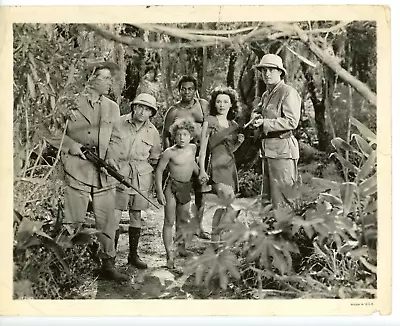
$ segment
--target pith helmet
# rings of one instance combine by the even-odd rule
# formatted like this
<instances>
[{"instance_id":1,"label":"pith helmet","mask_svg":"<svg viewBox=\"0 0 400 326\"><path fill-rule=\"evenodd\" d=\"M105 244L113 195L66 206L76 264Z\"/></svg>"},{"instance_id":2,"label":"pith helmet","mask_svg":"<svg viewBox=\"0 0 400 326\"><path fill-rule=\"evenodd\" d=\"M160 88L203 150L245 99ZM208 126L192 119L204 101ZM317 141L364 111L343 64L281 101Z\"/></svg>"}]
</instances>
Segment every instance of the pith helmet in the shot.
<instances>
[{"instance_id":1,"label":"pith helmet","mask_svg":"<svg viewBox=\"0 0 400 326\"><path fill-rule=\"evenodd\" d=\"M141 93L136 97L132 103L132 105L139 104L145 105L153 110L153 112L152 116L154 116L157 112L158 111L156 99L155 97L149 94L145 93Z\"/></svg>"},{"instance_id":2,"label":"pith helmet","mask_svg":"<svg viewBox=\"0 0 400 326\"><path fill-rule=\"evenodd\" d=\"M275 68L279 69L283 72L282 76L284 76L286 74L286 70L283 66L282 58L277 55L273 54L267 54L263 56L260 62L256 67L259 71L262 68L267 68L267 67L271 68Z\"/></svg>"}]
</instances>

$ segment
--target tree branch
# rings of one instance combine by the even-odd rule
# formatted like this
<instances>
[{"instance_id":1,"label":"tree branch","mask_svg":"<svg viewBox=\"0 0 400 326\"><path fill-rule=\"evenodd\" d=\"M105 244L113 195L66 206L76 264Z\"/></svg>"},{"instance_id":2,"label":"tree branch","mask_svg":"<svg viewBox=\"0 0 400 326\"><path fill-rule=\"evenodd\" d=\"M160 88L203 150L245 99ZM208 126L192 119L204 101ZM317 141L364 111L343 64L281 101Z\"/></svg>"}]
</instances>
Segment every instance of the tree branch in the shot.
<instances>
[{"instance_id":1,"label":"tree branch","mask_svg":"<svg viewBox=\"0 0 400 326\"><path fill-rule=\"evenodd\" d=\"M141 28L150 28L177 37L194 41L187 43L170 43L146 42L141 39L115 35L112 33L104 30L93 24L82 24L87 28L101 35L107 39L124 44L141 48L153 48L173 50L181 48L197 48L201 47L214 46L219 43L223 43L230 44L237 43L241 44L245 41L253 41L259 39L274 39L287 36L294 38L298 36L319 59L327 66L331 69L343 80L351 85L363 96L376 107L376 95L370 88L341 67L336 58L327 53L313 42L309 35L318 33L331 32L338 30L346 26L349 22L342 22L329 28L312 30L307 32L303 30L296 24L279 23L273 24L269 27L265 27L258 29L253 29L249 34L237 36L232 38L227 37L200 35L194 35L180 29L161 25L135 25ZM278 31L273 33L271 31Z\"/></svg>"},{"instance_id":2,"label":"tree branch","mask_svg":"<svg viewBox=\"0 0 400 326\"><path fill-rule=\"evenodd\" d=\"M377 102L376 94L365 84L350 74L348 71L341 67L336 58L327 53L322 49L318 47L298 25L294 24L293 27L296 32L300 38L319 59L327 66L331 69L344 81L348 83L352 86L363 96L372 104L376 106Z\"/></svg>"},{"instance_id":3,"label":"tree branch","mask_svg":"<svg viewBox=\"0 0 400 326\"><path fill-rule=\"evenodd\" d=\"M130 46L133 46L139 48L154 48L161 49L174 50L180 48L197 48L207 46L215 46L215 41L200 42L180 43L168 43L150 42L152 41L146 42L139 38L123 36L116 35L110 32L106 31L99 27L93 24L82 24L86 29L93 31L98 34L109 40L113 41Z\"/></svg>"}]
</instances>

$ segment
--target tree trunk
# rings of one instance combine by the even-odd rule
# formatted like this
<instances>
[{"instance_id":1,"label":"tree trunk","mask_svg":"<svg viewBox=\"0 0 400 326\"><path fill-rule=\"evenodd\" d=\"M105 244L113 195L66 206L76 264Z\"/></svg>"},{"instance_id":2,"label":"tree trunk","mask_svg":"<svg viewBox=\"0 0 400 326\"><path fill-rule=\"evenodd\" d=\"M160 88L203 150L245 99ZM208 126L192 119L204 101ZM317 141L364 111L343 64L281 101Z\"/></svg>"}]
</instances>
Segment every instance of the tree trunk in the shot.
<instances>
[{"instance_id":1,"label":"tree trunk","mask_svg":"<svg viewBox=\"0 0 400 326\"><path fill-rule=\"evenodd\" d=\"M145 56L145 49L139 49L138 47L137 51L139 55L132 57L128 57L125 61L126 63L125 88L122 94L125 99L130 102L133 101L136 96L137 90L140 84L141 79L145 71L145 64L144 60ZM143 38L144 34L142 30L140 30L131 28L129 30L130 34L137 35Z\"/></svg>"},{"instance_id":2,"label":"tree trunk","mask_svg":"<svg viewBox=\"0 0 400 326\"><path fill-rule=\"evenodd\" d=\"M207 94L207 78L208 58L208 51L209 51L208 47L203 47L202 50L202 78L203 76L202 84L200 92L200 96L203 98L205 98ZM206 30L208 29L208 24L206 23L203 24L203 29Z\"/></svg>"},{"instance_id":3,"label":"tree trunk","mask_svg":"<svg viewBox=\"0 0 400 326\"><path fill-rule=\"evenodd\" d=\"M309 38L305 32L300 29L297 25L295 28L301 40L309 47L310 51L316 55L323 63L331 69L345 82L353 86L356 91L357 91L371 103L375 106L377 105L377 96L368 86L352 75L348 71L341 67L341 66L335 58L325 51L319 47Z\"/></svg>"},{"instance_id":4,"label":"tree trunk","mask_svg":"<svg viewBox=\"0 0 400 326\"><path fill-rule=\"evenodd\" d=\"M230 88L235 88L235 65L237 58L237 53L233 51L230 55L229 60L227 76L227 86L232 87Z\"/></svg>"},{"instance_id":5,"label":"tree trunk","mask_svg":"<svg viewBox=\"0 0 400 326\"><path fill-rule=\"evenodd\" d=\"M162 87L166 103L166 107L169 108L171 105L169 93L170 94L172 95L172 90L171 83L169 65L168 58L168 54L167 52L160 49L159 51L160 61L160 66L162 83ZM162 39L160 33L157 33L157 41L160 42L166 42L166 40Z\"/></svg>"},{"instance_id":6,"label":"tree trunk","mask_svg":"<svg viewBox=\"0 0 400 326\"><path fill-rule=\"evenodd\" d=\"M324 100L318 100L314 76L305 63L302 63L301 65L305 77L307 81L307 88L310 95L311 100L313 104L315 115L315 121L317 130L318 144L318 149L321 151L328 151L330 144L329 133L326 132L325 111L325 104Z\"/></svg>"}]
</instances>

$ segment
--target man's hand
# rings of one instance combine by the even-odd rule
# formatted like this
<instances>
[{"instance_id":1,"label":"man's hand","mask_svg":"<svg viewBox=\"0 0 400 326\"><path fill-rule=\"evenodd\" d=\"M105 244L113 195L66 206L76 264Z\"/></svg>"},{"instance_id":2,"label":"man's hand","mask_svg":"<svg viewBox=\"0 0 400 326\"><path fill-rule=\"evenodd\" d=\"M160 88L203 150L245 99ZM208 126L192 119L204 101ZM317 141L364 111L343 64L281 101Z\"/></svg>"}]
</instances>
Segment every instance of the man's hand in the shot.
<instances>
[{"instance_id":1,"label":"man's hand","mask_svg":"<svg viewBox=\"0 0 400 326\"><path fill-rule=\"evenodd\" d=\"M257 128L261 126L262 124L263 126L264 120L261 118L257 118L259 119L254 120L252 124L253 126L253 127Z\"/></svg>"},{"instance_id":2,"label":"man's hand","mask_svg":"<svg viewBox=\"0 0 400 326\"><path fill-rule=\"evenodd\" d=\"M166 201L164 193L161 191L157 191L157 199L159 204L164 205L166 204Z\"/></svg>"},{"instance_id":3,"label":"man's hand","mask_svg":"<svg viewBox=\"0 0 400 326\"><path fill-rule=\"evenodd\" d=\"M86 160L86 158L81 149L81 145L78 143L74 143L70 149L69 148L69 152L71 155L78 156L83 159Z\"/></svg>"},{"instance_id":4,"label":"man's hand","mask_svg":"<svg viewBox=\"0 0 400 326\"><path fill-rule=\"evenodd\" d=\"M117 171L119 170L119 166L116 163L114 159L107 159L106 162L108 165L112 167ZM106 174L106 175L111 177L106 168L105 167L101 167L100 169L102 172L102 173Z\"/></svg>"},{"instance_id":5,"label":"man's hand","mask_svg":"<svg viewBox=\"0 0 400 326\"><path fill-rule=\"evenodd\" d=\"M261 118L262 118L262 114L261 114L257 112L252 112L250 118L250 120L255 120Z\"/></svg>"},{"instance_id":6,"label":"man's hand","mask_svg":"<svg viewBox=\"0 0 400 326\"><path fill-rule=\"evenodd\" d=\"M243 142L245 138L244 134L239 133L237 137L238 137L238 141L239 143L243 143Z\"/></svg>"},{"instance_id":7,"label":"man's hand","mask_svg":"<svg viewBox=\"0 0 400 326\"><path fill-rule=\"evenodd\" d=\"M262 117L262 115L258 113L253 112L251 115L249 122L246 123L243 128L246 128L250 126L250 127L254 128L254 124L253 124L255 120L263 118Z\"/></svg>"}]
</instances>

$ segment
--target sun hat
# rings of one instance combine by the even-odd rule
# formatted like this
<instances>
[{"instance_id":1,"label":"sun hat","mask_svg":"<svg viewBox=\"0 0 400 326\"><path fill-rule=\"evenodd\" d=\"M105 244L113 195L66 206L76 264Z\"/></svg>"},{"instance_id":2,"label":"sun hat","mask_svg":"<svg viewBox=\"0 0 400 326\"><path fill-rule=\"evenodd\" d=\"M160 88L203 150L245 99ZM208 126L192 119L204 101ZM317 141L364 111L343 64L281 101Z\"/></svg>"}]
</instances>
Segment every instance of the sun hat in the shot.
<instances>
[{"instance_id":1,"label":"sun hat","mask_svg":"<svg viewBox=\"0 0 400 326\"><path fill-rule=\"evenodd\" d=\"M267 54L263 56L259 64L255 66L258 70L269 67L270 68L275 68L281 70L283 73L283 77L286 73L286 69L283 66L282 58L277 55L273 54Z\"/></svg>"},{"instance_id":2,"label":"sun hat","mask_svg":"<svg viewBox=\"0 0 400 326\"><path fill-rule=\"evenodd\" d=\"M144 105L152 109L153 111L152 117L153 116L158 112L156 111L158 111L156 99L155 97L149 94L145 93L142 93L138 95L131 104L131 105L140 104Z\"/></svg>"}]
</instances>

